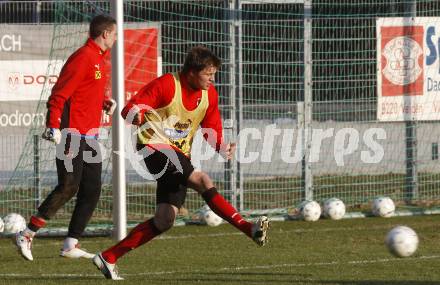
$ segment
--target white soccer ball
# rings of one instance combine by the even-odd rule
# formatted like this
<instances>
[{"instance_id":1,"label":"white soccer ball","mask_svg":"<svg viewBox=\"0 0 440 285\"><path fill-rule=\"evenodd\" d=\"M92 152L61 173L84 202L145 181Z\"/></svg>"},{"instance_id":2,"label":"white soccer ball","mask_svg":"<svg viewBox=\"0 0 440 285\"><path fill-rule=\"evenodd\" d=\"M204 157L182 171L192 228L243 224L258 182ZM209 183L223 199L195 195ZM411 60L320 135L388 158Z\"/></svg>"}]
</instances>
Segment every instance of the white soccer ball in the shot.
<instances>
[{"instance_id":1,"label":"white soccer ball","mask_svg":"<svg viewBox=\"0 0 440 285\"><path fill-rule=\"evenodd\" d=\"M391 253L398 257L407 257L412 255L417 249L419 241L417 234L414 230L406 226L397 226L390 231L387 236L385 242L388 248Z\"/></svg>"},{"instance_id":2,"label":"white soccer ball","mask_svg":"<svg viewBox=\"0 0 440 285\"><path fill-rule=\"evenodd\" d=\"M16 213L11 213L4 217L4 231L8 233L16 233L25 229L26 227L26 222L24 218L20 215Z\"/></svg>"},{"instance_id":3,"label":"white soccer ball","mask_svg":"<svg viewBox=\"0 0 440 285\"><path fill-rule=\"evenodd\" d=\"M372 211L373 215L383 217L389 217L393 216L395 210L395 206L393 201L391 198L387 197L379 197L374 200L372 207Z\"/></svg>"},{"instance_id":4,"label":"white soccer ball","mask_svg":"<svg viewBox=\"0 0 440 285\"><path fill-rule=\"evenodd\" d=\"M321 212L321 208L319 204L315 201L305 201L300 204L300 210L299 208L302 218L306 221L316 221L320 218Z\"/></svg>"},{"instance_id":5,"label":"white soccer ball","mask_svg":"<svg viewBox=\"0 0 440 285\"><path fill-rule=\"evenodd\" d=\"M337 198L329 198L331 199L327 199L324 203L323 212L324 212L324 216L333 220L338 220L342 219L345 214L346 209L344 204L343 201Z\"/></svg>"},{"instance_id":6,"label":"white soccer ball","mask_svg":"<svg viewBox=\"0 0 440 285\"><path fill-rule=\"evenodd\" d=\"M4 231L4 223L3 219L0 218L0 233Z\"/></svg>"},{"instance_id":7,"label":"white soccer ball","mask_svg":"<svg viewBox=\"0 0 440 285\"><path fill-rule=\"evenodd\" d=\"M217 226L221 224L223 220L208 207L210 206L205 205L202 209L202 218L205 223L209 226Z\"/></svg>"}]
</instances>

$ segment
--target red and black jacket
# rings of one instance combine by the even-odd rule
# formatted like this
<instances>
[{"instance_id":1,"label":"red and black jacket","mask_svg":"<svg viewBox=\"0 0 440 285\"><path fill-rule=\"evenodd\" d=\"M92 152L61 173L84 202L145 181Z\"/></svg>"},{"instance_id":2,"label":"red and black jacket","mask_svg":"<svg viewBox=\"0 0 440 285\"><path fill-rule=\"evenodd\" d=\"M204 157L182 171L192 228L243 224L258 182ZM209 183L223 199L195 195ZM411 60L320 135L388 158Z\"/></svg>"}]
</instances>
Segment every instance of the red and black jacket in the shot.
<instances>
[{"instance_id":1,"label":"red and black jacket","mask_svg":"<svg viewBox=\"0 0 440 285\"><path fill-rule=\"evenodd\" d=\"M101 120L105 89L108 78L108 72L105 59L107 52L102 51L98 45L93 40L89 38L84 46L80 48L70 56L61 71L58 80L54 86L47 103L47 109L46 126L52 128L72 128L82 135L97 135Z\"/></svg>"}]
</instances>

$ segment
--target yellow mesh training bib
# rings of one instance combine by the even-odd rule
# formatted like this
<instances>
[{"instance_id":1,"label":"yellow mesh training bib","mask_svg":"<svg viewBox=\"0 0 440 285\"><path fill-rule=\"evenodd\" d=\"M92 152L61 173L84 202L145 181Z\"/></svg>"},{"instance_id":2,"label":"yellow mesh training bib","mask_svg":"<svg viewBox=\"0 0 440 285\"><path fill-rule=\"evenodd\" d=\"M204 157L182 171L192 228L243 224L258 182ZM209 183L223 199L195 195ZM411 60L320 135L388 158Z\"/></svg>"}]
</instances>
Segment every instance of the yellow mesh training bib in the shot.
<instances>
[{"instance_id":1,"label":"yellow mesh training bib","mask_svg":"<svg viewBox=\"0 0 440 285\"><path fill-rule=\"evenodd\" d=\"M183 104L180 80L178 73L173 73L175 88L175 92L172 100L167 106L150 111L145 113L145 124L141 126L138 135L138 142L141 144L167 144L179 148L185 155L190 156L192 143L194 136L201 122L205 116L209 103L207 90L202 90L202 96L199 105L192 111L187 110Z\"/></svg>"}]
</instances>

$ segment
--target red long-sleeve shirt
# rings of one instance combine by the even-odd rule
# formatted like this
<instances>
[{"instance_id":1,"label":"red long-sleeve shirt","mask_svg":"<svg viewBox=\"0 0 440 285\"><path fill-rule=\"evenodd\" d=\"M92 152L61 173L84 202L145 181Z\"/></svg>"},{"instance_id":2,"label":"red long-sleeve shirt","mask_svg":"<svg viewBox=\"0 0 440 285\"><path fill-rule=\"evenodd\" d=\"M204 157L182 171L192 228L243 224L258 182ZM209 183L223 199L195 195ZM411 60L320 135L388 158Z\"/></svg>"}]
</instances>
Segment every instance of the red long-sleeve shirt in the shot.
<instances>
[{"instance_id":1,"label":"red long-sleeve shirt","mask_svg":"<svg viewBox=\"0 0 440 285\"><path fill-rule=\"evenodd\" d=\"M154 109L156 109L164 107L171 103L175 93L175 86L172 74L168 73L152 81L141 89L137 94L132 97L120 113L125 120L131 108L135 105L146 105ZM214 131L216 135L216 141L207 141L218 151L223 140L222 135L223 131L220 113L218 106L218 94L213 84L208 88L208 100L209 104L204 118L201 123L201 128L210 129ZM197 106L201 99L202 94L202 90L193 90L188 84L184 75L180 73L183 106L190 111L194 110ZM142 110L142 112L146 112L148 110ZM204 139L208 139L207 135Z\"/></svg>"},{"instance_id":2,"label":"red long-sleeve shirt","mask_svg":"<svg viewBox=\"0 0 440 285\"><path fill-rule=\"evenodd\" d=\"M96 135L100 124L104 99L105 88L108 77L104 59L106 52L102 51L98 45L93 40L89 38L84 46L80 48L70 56L61 71L58 80L54 86L47 103L47 109L46 126L53 128L72 128L77 130L81 135Z\"/></svg>"}]
</instances>

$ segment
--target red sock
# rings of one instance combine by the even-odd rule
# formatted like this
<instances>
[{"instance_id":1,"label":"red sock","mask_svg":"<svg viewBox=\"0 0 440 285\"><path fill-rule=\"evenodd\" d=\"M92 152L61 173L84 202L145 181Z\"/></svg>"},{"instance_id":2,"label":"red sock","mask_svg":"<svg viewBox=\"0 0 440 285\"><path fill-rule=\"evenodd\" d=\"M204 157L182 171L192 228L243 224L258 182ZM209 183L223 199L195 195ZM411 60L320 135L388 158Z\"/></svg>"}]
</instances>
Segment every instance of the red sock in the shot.
<instances>
[{"instance_id":1,"label":"red sock","mask_svg":"<svg viewBox=\"0 0 440 285\"><path fill-rule=\"evenodd\" d=\"M44 220L43 218L36 216L31 216L31 218L28 224L28 227L31 231L36 232L41 228L45 226L46 224L45 218Z\"/></svg>"},{"instance_id":2,"label":"red sock","mask_svg":"<svg viewBox=\"0 0 440 285\"><path fill-rule=\"evenodd\" d=\"M122 240L117 244L102 252L103 258L108 262L112 264L116 263L117 259L119 258L128 252L146 243L161 233L156 227L153 221L153 217L143 223L139 224Z\"/></svg>"},{"instance_id":3,"label":"red sock","mask_svg":"<svg viewBox=\"0 0 440 285\"><path fill-rule=\"evenodd\" d=\"M202 196L212 210L212 211L225 220L250 237L252 236L251 230L253 225L242 218L242 217L231 204L220 195L217 191L215 187L209 189L202 194Z\"/></svg>"}]
</instances>

